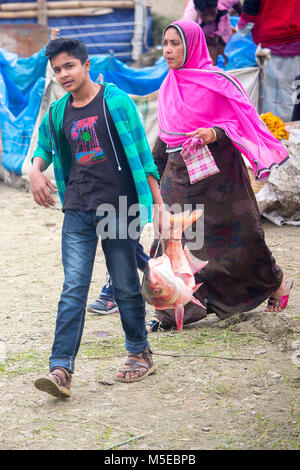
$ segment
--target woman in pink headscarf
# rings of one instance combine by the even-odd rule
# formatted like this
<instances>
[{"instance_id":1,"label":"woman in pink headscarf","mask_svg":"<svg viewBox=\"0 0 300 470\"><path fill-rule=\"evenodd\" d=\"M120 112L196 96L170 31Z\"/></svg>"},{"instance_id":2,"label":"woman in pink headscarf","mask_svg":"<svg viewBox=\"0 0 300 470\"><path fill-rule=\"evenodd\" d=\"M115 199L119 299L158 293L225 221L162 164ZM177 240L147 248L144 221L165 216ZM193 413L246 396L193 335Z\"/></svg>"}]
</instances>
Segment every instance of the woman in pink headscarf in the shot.
<instances>
[{"instance_id":1,"label":"woman in pink headscarf","mask_svg":"<svg viewBox=\"0 0 300 470\"><path fill-rule=\"evenodd\" d=\"M161 174L161 193L165 204L172 206L175 202L183 210L186 203L193 207L201 203L204 207L204 243L202 248L190 250L197 258L210 261L196 276L196 283L204 282L195 295L206 308L190 303L185 306L184 323L196 321L213 312L220 318L224 319L235 313L252 310L268 299L267 311L280 311L286 307L292 280L286 279L265 243L259 212L242 154L248 159L252 166L256 179L262 180L270 174L271 168L283 164L289 158L286 149L269 131L263 123L242 86L235 78L213 66L201 27L196 22L183 20L172 23L165 29L163 37L163 54L169 66L169 72L160 89L158 118L159 128L159 138L152 151ZM160 320L163 327L175 326L174 310L156 311L154 320L149 321L148 330L155 331ZM203 158L211 163L203 168ZM210 172L207 167L216 169Z\"/></svg>"}]
</instances>

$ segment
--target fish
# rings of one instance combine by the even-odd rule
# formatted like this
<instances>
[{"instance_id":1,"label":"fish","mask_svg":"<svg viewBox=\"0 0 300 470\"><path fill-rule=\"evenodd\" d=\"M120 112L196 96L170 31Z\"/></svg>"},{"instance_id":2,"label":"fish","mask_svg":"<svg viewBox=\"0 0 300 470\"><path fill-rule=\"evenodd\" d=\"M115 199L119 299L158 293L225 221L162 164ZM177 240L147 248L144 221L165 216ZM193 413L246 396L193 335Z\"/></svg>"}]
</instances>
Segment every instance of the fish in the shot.
<instances>
[{"instance_id":1,"label":"fish","mask_svg":"<svg viewBox=\"0 0 300 470\"><path fill-rule=\"evenodd\" d=\"M202 213L202 209L198 209L191 212L187 211L177 214L170 214L170 229L169 238L163 240L164 248L164 253L160 256L149 259L144 272L142 283L142 294L146 302L153 306L158 310L174 309L175 319L178 331L181 332L183 324L184 310L184 305L190 302L205 308L200 301L193 296L193 295L203 283L196 284L194 275L205 267L209 261L202 261L193 255L186 244L183 249L181 240L183 231L200 217Z\"/></svg>"}]
</instances>

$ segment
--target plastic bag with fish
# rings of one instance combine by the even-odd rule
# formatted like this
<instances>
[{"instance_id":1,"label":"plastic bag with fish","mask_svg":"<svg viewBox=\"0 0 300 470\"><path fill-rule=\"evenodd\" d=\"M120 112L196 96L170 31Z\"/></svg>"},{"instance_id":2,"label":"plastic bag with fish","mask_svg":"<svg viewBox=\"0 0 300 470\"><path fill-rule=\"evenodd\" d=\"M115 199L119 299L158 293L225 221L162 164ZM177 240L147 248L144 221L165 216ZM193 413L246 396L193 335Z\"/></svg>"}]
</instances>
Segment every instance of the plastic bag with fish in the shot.
<instances>
[{"instance_id":1,"label":"plastic bag with fish","mask_svg":"<svg viewBox=\"0 0 300 470\"><path fill-rule=\"evenodd\" d=\"M170 216L170 234L168 239L163 240L164 252L161 256L152 258L148 262L144 273L142 285L142 295L147 302L158 310L174 309L176 323L179 333L182 329L184 312L184 307L187 303L192 302L204 308L204 307L193 295L202 284L196 284L194 275L206 266L207 261L202 261L194 256L190 251L187 245L183 248L181 239L183 231L201 216L202 212L200 209L190 212L188 211Z\"/></svg>"}]
</instances>

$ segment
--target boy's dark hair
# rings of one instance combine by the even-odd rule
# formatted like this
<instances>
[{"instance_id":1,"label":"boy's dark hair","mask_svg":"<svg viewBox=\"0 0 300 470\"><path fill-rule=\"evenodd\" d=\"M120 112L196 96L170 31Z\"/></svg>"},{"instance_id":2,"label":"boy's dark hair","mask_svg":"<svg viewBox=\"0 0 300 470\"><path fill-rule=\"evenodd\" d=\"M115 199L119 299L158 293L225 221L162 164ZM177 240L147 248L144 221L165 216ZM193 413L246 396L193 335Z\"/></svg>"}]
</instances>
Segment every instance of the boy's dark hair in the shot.
<instances>
[{"instance_id":1,"label":"boy's dark hair","mask_svg":"<svg viewBox=\"0 0 300 470\"><path fill-rule=\"evenodd\" d=\"M194 0L194 6L197 10L201 11L205 11L204 10L217 7L218 1L219 0Z\"/></svg>"},{"instance_id":2,"label":"boy's dark hair","mask_svg":"<svg viewBox=\"0 0 300 470\"><path fill-rule=\"evenodd\" d=\"M63 52L65 52L70 55L80 60L83 65L88 58L88 51L86 46L83 42L76 39L68 38L64 38L63 37L52 40L47 44L45 52L46 57L51 61L54 57Z\"/></svg>"}]
</instances>

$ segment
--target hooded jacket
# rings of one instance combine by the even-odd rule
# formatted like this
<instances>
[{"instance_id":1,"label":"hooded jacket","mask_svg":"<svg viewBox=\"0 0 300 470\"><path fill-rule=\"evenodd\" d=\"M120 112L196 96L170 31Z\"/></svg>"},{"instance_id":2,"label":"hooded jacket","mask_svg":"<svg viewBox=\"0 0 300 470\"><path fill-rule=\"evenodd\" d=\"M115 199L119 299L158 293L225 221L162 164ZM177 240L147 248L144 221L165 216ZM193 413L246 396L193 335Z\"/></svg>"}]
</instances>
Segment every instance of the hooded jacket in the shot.
<instances>
[{"instance_id":1,"label":"hooded jacket","mask_svg":"<svg viewBox=\"0 0 300 470\"><path fill-rule=\"evenodd\" d=\"M118 133L126 155L136 188L140 209L140 222L142 227L152 220L152 210L153 198L147 180L148 175L152 175L159 181L159 173L154 161L140 116L134 103L129 96L115 85L110 83L102 83L105 85L104 98ZM39 127L37 146L33 154L32 160L36 157L43 158L46 163L47 167L52 163L59 196L62 204L71 166L72 156L71 148L68 142L63 129L63 123L65 108L70 93L66 93L62 98L51 104ZM109 135L111 130L107 127Z\"/></svg>"}]
</instances>

